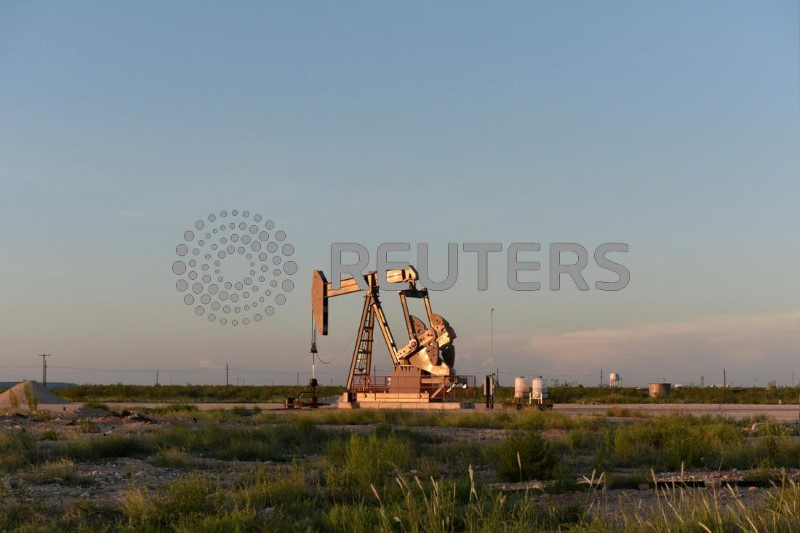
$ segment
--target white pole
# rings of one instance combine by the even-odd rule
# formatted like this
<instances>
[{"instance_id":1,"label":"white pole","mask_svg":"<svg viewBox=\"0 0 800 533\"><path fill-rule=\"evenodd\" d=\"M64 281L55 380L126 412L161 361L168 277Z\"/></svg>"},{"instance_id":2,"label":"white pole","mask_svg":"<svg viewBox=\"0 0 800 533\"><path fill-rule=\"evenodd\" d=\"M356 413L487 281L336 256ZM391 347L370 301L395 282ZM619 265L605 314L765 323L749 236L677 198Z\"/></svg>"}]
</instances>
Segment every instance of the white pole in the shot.
<instances>
[{"instance_id":1,"label":"white pole","mask_svg":"<svg viewBox=\"0 0 800 533\"><path fill-rule=\"evenodd\" d=\"M493 316L494 308L491 308L490 313L490 368L494 370L493 347Z\"/></svg>"}]
</instances>

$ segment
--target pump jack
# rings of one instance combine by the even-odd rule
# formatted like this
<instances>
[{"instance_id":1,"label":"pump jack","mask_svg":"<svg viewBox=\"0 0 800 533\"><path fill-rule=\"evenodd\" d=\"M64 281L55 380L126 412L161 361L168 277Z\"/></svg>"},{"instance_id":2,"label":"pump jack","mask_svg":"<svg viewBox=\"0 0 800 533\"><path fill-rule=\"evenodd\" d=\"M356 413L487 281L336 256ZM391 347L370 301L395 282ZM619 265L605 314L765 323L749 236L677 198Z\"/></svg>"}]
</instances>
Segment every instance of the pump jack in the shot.
<instances>
[{"instance_id":1,"label":"pump jack","mask_svg":"<svg viewBox=\"0 0 800 533\"><path fill-rule=\"evenodd\" d=\"M384 313L379 296L378 273L373 271L363 275L366 285L363 308L346 385L345 402L354 403L389 401L398 402L420 402L441 401L448 392L460 382L454 372L455 350L453 344L456 334L444 318L432 312L427 288L417 287L418 275L416 269L410 268L386 271L387 283L408 284L408 288L398 291L409 339L406 344L398 347ZM334 289L332 283L328 282L323 272L315 270L312 279L312 315L318 334L328 335L328 300L334 297L362 291L354 278L342 279L338 289ZM382 334L394 367L391 377L384 383L379 383L371 374L374 331L376 323ZM423 299L428 323L409 313L407 298Z\"/></svg>"}]
</instances>

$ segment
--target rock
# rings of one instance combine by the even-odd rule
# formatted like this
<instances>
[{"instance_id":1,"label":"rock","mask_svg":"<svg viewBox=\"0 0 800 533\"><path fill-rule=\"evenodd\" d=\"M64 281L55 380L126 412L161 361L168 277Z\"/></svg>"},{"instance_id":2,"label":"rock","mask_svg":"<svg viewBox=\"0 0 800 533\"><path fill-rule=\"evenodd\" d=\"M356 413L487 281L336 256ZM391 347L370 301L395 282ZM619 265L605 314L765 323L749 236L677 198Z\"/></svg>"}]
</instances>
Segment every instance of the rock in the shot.
<instances>
[{"instance_id":1,"label":"rock","mask_svg":"<svg viewBox=\"0 0 800 533\"><path fill-rule=\"evenodd\" d=\"M754 494L758 492L758 487L752 486L747 489L750 494Z\"/></svg>"},{"instance_id":2,"label":"rock","mask_svg":"<svg viewBox=\"0 0 800 533\"><path fill-rule=\"evenodd\" d=\"M155 419L141 413L135 411L126 417L128 421L142 421L148 423L153 424L157 423Z\"/></svg>"},{"instance_id":3,"label":"rock","mask_svg":"<svg viewBox=\"0 0 800 533\"><path fill-rule=\"evenodd\" d=\"M275 510L274 507L268 507L266 508L260 509L256 512L256 516L257 518L262 520L266 519L270 517L274 514Z\"/></svg>"}]
</instances>

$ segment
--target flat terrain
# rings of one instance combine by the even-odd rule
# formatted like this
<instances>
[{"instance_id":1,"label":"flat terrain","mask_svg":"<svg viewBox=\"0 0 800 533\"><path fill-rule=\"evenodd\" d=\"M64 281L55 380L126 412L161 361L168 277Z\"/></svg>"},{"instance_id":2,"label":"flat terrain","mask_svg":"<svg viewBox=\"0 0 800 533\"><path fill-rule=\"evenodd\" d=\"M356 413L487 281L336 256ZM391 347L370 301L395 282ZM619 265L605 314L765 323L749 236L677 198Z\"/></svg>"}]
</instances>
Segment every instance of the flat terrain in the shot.
<instances>
[{"instance_id":1,"label":"flat terrain","mask_svg":"<svg viewBox=\"0 0 800 533\"><path fill-rule=\"evenodd\" d=\"M766 416L781 422L800 422L800 405L741 404L555 404L553 411L573 416L603 415L611 411L623 411L632 415L654 416L673 415L716 416L739 420L761 416ZM240 408L254 408L271 411L284 411L284 405L277 403L249 402L231 402L227 403L217 402L188 402L199 410L203 411L226 410ZM118 410L152 409L168 407L171 403L161 402L104 402L108 407ZM73 411L83 406L83 402L74 402L66 406L60 405L39 405L40 408L52 411ZM486 412L484 405L476 405L474 411L479 412ZM332 409L336 406L325 406L322 410ZM503 410L496 406L495 411Z\"/></svg>"},{"instance_id":2,"label":"flat terrain","mask_svg":"<svg viewBox=\"0 0 800 533\"><path fill-rule=\"evenodd\" d=\"M694 524L687 530L730 530L789 531L800 515L800 432L795 405L558 404L553 411L478 408L458 411L392 411L324 409L285 410L277 403L125 403L70 404L31 414L10 412L0 415L0 531L34 527L35 531L92 530L402 531L409 530L498 530L517 531L571 529L586 531L679 530L678 524Z\"/></svg>"},{"instance_id":3,"label":"flat terrain","mask_svg":"<svg viewBox=\"0 0 800 533\"><path fill-rule=\"evenodd\" d=\"M572 415L586 415L606 413L610 410L629 410L632 414L659 415L685 414L697 416L716 416L732 418L737 420L761 416L767 416L782 422L797 422L800 418L800 406L796 405L739 404L602 404L593 405L571 404L555 404L554 410L561 413Z\"/></svg>"}]
</instances>

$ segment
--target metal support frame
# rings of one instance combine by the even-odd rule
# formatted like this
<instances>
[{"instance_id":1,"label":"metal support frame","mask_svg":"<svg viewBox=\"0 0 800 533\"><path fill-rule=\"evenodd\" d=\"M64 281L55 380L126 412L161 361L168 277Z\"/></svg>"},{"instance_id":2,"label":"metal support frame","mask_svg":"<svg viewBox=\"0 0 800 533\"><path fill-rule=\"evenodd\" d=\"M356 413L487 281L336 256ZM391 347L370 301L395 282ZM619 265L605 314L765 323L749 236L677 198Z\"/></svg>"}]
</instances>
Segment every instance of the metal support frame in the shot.
<instances>
[{"instance_id":1,"label":"metal support frame","mask_svg":"<svg viewBox=\"0 0 800 533\"><path fill-rule=\"evenodd\" d=\"M354 388L363 389L364 383L369 384L376 322L382 334L395 369L402 367L416 368L422 371L421 389L427 376L455 382L453 367L455 354L452 342L456 335L445 319L433 313L427 289L416 287L417 274L413 267L403 270L387 271L387 282L392 283L408 283L408 288L398 291L409 340L406 344L398 348L380 302L377 272L369 272L363 276L367 286L364 297L364 302L346 385L348 395L354 392ZM353 278L342 280L338 289L334 289L321 271L315 271L312 280L312 304L313 318L319 334L327 335L328 299L332 297L362 291ZM409 313L407 298L418 298L423 300L429 325ZM448 387L442 386L443 392Z\"/></svg>"}]
</instances>

